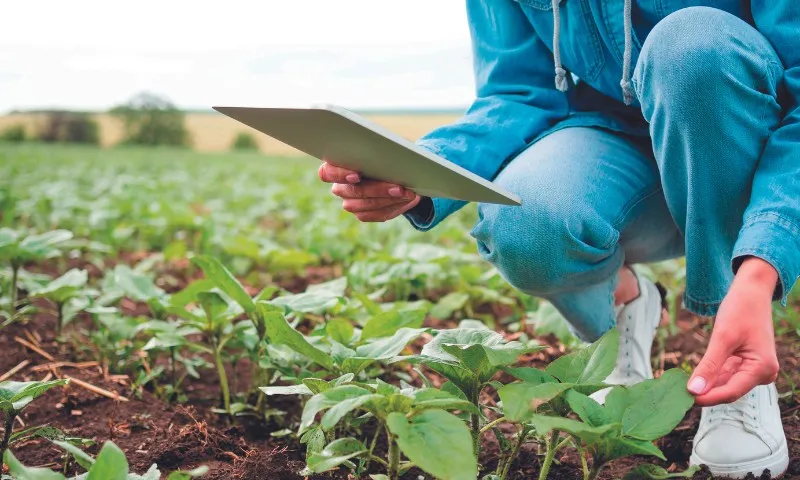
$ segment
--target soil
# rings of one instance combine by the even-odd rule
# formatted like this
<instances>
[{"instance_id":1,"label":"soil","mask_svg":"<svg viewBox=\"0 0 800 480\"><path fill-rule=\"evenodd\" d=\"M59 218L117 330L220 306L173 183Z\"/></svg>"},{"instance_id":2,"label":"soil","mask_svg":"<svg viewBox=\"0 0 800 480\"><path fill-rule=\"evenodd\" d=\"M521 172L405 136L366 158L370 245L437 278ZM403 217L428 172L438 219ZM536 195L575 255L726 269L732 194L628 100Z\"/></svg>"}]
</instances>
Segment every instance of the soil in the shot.
<instances>
[{"instance_id":1,"label":"soil","mask_svg":"<svg viewBox=\"0 0 800 480\"><path fill-rule=\"evenodd\" d=\"M97 365L57 366L57 362L87 362L85 350L78 347L83 340L77 334L86 319L78 319L64 332L71 340L60 343L55 340L55 318L42 312L23 324L14 324L0 331L0 376L26 360L30 361L10 378L19 381L68 375L128 399L121 401L98 395L75 384L51 390L25 410L15 428L46 424L61 429L69 436L93 439L97 443L87 450L95 455L103 441L112 440L126 453L132 471L142 473L155 462L162 473L205 465L211 470L205 479L293 479L314 478L338 480L352 479L344 470L308 477L299 475L304 465L304 447L292 436L272 437L270 433L287 427L287 422L299 417L299 404L290 396L271 406L285 412L268 424L238 417L231 425L211 411L219 397L216 375L210 369L198 380L189 379L184 385L188 400L179 404L167 404L147 390L132 395L130 377L107 375ZM696 364L707 346L709 325L684 313L677 322L677 332L667 338L661 349L653 349L660 367L657 375L665 369ZM683 470L688 466L692 437L699 421L700 408L694 407L674 431L658 442L668 461L654 461L670 471ZM784 478L800 478L800 399L797 392L782 397L781 410L792 461ZM62 451L41 438L14 445L15 455L26 465L63 469L65 458ZM779 393L791 392L790 382L800 386L800 343L795 336L778 336L777 343L782 373L777 382ZM540 458L533 445L525 445L514 465L509 480L537 478ZM542 367L565 352L553 336L537 337L547 348L524 357L519 364ZM581 479L580 459L574 451L555 459L549 479ZM615 461L601 473L600 478L606 480L621 478L635 464L654 462L651 458L638 457ZM486 435L480 462L485 473L491 472L497 463L498 447L493 435ZM249 365L241 361L229 374L232 384L245 388L249 381ZM307 284L327 280L332 271L320 268L304 281L293 280L292 290L301 290ZM24 346L18 339L28 340L52 357L52 361ZM421 472L413 470L405 478L430 478ZM452 322L429 321L433 327L454 326ZM694 479L708 479L711 475L701 470ZM130 302L128 310L140 312L142 306ZM67 472L77 473L75 464L67 463ZM187 273L181 272L181 282L188 282ZM756 479L770 479L766 473Z\"/></svg>"}]
</instances>

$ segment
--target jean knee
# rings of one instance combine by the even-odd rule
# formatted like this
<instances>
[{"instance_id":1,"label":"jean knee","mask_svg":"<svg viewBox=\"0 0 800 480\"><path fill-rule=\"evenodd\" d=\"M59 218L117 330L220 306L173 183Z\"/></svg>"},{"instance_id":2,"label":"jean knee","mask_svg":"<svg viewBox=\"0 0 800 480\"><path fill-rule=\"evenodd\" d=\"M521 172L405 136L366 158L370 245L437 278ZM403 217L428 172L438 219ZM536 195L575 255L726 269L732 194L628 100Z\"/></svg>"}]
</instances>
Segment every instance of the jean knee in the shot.
<instances>
[{"instance_id":1,"label":"jean knee","mask_svg":"<svg viewBox=\"0 0 800 480\"><path fill-rule=\"evenodd\" d=\"M730 101L737 88L754 86L774 95L774 82L761 81L778 74L782 69L779 58L763 35L741 19L727 12L709 7L688 7L672 13L659 22L647 36L634 72L633 83L644 110L655 101L662 101L674 108L686 107L696 111L698 106L715 101Z\"/></svg>"},{"instance_id":2,"label":"jean knee","mask_svg":"<svg viewBox=\"0 0 800 480\"><path fill-rule=\"evenodd\" d=\"M615 255L618 232L608 223L584 213L579 213L574 202L562 201L544 194L536 197L523 197L523 206L516 207L488 204L479 204L479 220L470 234L477 240L479 254L492 264L513 287L529 294L542 297L566 291L575 290L597 282L611 275L618 267Z\"/></svg>"}]
</instances>

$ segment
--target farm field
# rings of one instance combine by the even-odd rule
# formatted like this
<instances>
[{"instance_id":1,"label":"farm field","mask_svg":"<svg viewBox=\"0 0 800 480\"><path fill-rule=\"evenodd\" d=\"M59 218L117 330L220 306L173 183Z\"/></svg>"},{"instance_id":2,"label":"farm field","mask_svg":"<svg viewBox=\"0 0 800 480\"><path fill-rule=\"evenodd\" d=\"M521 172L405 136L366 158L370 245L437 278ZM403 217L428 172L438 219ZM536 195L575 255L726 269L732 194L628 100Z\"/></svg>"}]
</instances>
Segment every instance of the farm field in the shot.
<instances>
[{"instance_id":1,"label":"farm field","mask_svg":"<svg viewBox=\"0 0 800 480\"><path fill-rule=\"evenodd\" d=\"M203 152L219 152L228 151L237 134L241 132L253 134L261 152L270 155L301 155L302 153L230 118L216 112L186 114L185 124L189 134L192 149ZM408 139L416 139L431 130L455 119L457 115L438 113L363 113L366 118ZM99 128L99 144L104 147L116 146L123 139L124 133L123 123L117 118L107 113L99 113L92 116ZM41 128L46 119L46 115L33 113L21 113L0 116L0 132L13 125L24 125L30 136Z\"/></svg>"},{"instance_id":2,"label":"farm field","mask_svg":"<svg viewBox=\"0 0 800 480\"><path fill-rule=\"evenodd\" d=\"M202 479L532 479L582 479L653 478L686 470L700 411L681 387L705 350L711 325L680 310L681 261L641 267L640 272L660 280L669 290L670 321L662 326L652 360L658 380L618 393L619 419L586 396L600 388L616 357L615 331L589 347L572 337L553 307L513 290L488 263L481 260L468 233L476 214L471 205L429 233L416 232L402 219L382 224L362 224L350 216L316 176L317 161L288 152L252 153L198 152L178 149L110 148L0 144L0 382L50 382L28 385L0 383L0 406L4 411L14 472L34 478L64 478L31 467L53 470L69 478L90 470L89 478L190 478L203 472ZM781 372L777 387L792 460L786 478L800 478L800 297L795 293L787 309L777 308L775 318ZM405 132L386 121L382 124L412 139L430 128L417 122ZM688 478L711 478L699 470Z\"/></svg>"}]
</instances>

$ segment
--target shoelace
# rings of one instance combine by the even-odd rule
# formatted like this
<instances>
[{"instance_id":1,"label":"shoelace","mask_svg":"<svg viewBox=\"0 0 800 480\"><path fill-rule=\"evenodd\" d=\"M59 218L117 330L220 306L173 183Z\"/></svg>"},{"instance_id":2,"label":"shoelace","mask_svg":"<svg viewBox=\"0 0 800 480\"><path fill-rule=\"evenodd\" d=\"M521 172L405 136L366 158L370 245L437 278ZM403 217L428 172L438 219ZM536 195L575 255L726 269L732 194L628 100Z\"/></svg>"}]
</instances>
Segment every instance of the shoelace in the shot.
<instances>
[{"instance_id":1,"label":"shoelace","mask_svg":"<svg viewBox=\"0 0 800 480\"><path fill-rule=\"evenodd\" d=\"M756 413L758 409L755 392L751 392L732 403L710 407L707 418L709 423L721 422L726 420L738 422L752 429L758 428L759 422Z\"/></svg>"}]
</instances>

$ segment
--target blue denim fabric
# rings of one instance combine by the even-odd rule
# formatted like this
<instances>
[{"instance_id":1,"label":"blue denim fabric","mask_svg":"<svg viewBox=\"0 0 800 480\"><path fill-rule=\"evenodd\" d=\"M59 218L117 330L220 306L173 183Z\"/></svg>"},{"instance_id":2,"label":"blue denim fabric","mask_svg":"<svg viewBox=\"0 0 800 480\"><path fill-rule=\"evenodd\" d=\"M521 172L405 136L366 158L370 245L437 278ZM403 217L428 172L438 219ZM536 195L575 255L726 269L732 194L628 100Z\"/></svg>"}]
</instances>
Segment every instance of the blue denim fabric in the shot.
<instances>
[{"instance_id":1,"label":"blue denim fabric","mask_svg":"<svg viewBox=\"0 0 800 480\"><path fill-rule=\"evenodd\" d=\"M743 256L755 255L771 263L781 276L775 299L784 298L800 274L800 2L793 0L658 0L636 0L633 13L634 104L625 107L619 85L624 44L622 0L561 0L561 54L563 66L573 74L566 94L555 90L552 57L552 4L550 0L467 0L473 44L477 98L462 119L420 138L418 144L520 195L523 207L479 205L480 219L473 232L481 252L517 288L552 300L586 339L594 338L614 323L610 297L620 264L653 261L684 254L687 258L686 307L700 315L714 315ZM416 228L428 231L465 203L436 197L431 212L416 211L406 216Z\"/></svg>"}]
</instances>

